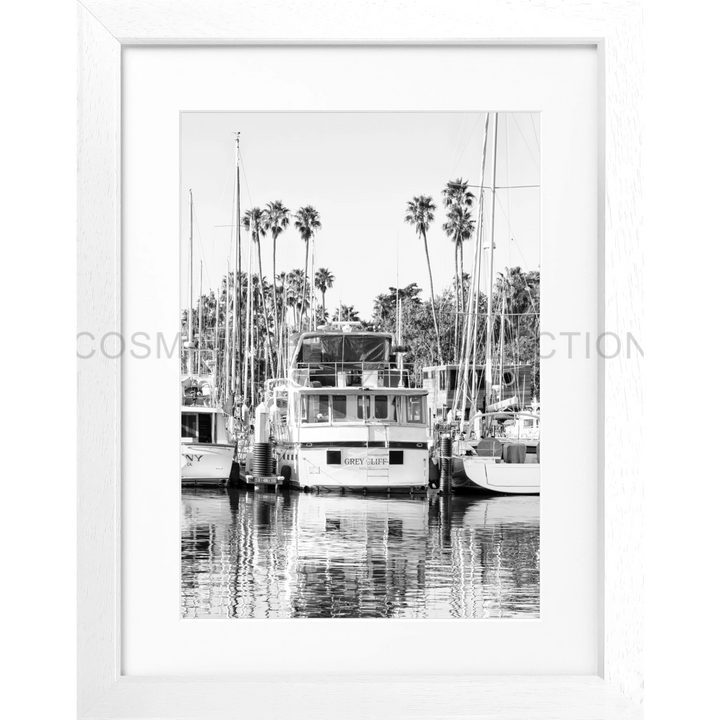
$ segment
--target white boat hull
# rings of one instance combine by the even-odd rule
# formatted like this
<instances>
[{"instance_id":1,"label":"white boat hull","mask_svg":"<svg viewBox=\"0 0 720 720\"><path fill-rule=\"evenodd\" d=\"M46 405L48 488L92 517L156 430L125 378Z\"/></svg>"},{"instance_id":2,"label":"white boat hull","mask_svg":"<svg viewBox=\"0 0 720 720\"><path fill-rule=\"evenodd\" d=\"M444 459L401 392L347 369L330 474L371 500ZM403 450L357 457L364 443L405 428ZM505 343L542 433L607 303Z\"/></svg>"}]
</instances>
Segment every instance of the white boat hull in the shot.
<instances>
[{"instance_id":1,"label":"white boat hull","mask_svg":"<svg viewBox=\"0 0 720 720\"><path fill-rule=\"evenodd\" d=\"M214 484L227 481L230 475L234 451L234 446L230 445L200 444L190 444L182 443L181 448L181 479L184 484Z\"/></svg>"},{"instance_id":2,"label":"white boat hull","mask_svg":"<svg viewBox=\"0 0 720 720\"><path fill-rule=\"evenodd\" d=\"M457 487L475 487L492 492L516 494L540 494L540 464L535 462L517 463L496 462L494 458L488 458L472 456L464 456L462 460L463 472L454 483Z\"/></svg>"},{"instance_id":3,"label":"white boat hull","mask_svg":"<svg viewBox=\"0 0 720 720\"><path fill-rule=\"evenodd\" d=\"M327 463L327 448L317 448L288 449L280 454L278 468L279 474L285 474L291 485L301 489L343 489L368 492L409 491L414 488L426 490L428 483L428 453L426 447L402 450L401 464L391 464L390 451L384 448L337 447L338 463Z\"/></svg>"}]
</instances>

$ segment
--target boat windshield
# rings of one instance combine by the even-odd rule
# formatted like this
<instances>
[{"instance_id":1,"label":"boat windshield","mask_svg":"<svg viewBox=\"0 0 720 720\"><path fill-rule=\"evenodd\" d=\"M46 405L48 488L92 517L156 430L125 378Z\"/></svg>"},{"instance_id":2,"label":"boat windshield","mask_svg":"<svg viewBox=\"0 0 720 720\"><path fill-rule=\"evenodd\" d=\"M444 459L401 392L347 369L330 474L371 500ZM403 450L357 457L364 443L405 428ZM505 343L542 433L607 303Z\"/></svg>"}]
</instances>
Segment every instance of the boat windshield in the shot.
<instances>
[{"instance_id":1,"label":"boat windshield","mask_svg":"<svg viewBox=\"0 0 720 720\"><path fill-rule=\"evenodd\" d=\"M347 394L319 395L302 395L301 404L301 423L306 424L329 423L335 424L375 422L392 423L401 422L402 397L394 395ZM414 424L423 422L424 412L424 396L413 396L406 399L406 422Z\"/></svg>"}]
</instances>

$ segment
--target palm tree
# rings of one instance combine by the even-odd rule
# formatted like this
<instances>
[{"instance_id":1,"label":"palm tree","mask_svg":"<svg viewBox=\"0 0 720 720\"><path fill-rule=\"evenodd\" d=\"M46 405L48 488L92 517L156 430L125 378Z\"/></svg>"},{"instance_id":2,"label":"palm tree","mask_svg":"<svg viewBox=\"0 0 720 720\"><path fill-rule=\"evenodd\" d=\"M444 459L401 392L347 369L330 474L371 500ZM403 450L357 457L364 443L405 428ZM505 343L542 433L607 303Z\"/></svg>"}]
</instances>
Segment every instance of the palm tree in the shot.
<instances>
[{"instance_id":1,"label":"palm tree","mask_svg":"<svg viewBox=\"0 0 720 720\"><path fill-rule=\"evenodd\" d=\"M458 327L459 313L464 312L465 300L465 293L460 281L463 275L464 261L463 242L472 236L472 231L466 235L465 228L468 220L471 220L469 211L473 205L475 197L468 189L468 181L459 178L448 183L442 192L444 205L447 209L448 223L443 224L443 228L450 238L454 239L455 249L456 276L455 280L457 313L455 323L455 361L457 361ZM449 226L454 228L455 234L454 237L448 229ZM458 250L460 258L458 271Z\"/></svg>"},{"instance_id":2,"label":"palm tree","mask_svg":"<svg viewBox=\"0 0 720 720\"><path fill-rule=\"evenodd\" d=\"M265 219L265 210L257 207L246 210L242 220L242 224L245 230L250 232L252 240L256 244L258 260L260 294L267 339L269 342L270 334L270 330L267 309L265 286L263 281L262 258L260 243L260 237Z\"/></svg>"},{"instance_id":3,"label":"palm tree","mask_svg":"<svg viewBox=\"0 0 720 720\"><path fill-rule=\"evenodd\" d=\"M442 227L448 237L453 241L455 249L455 283L456 305L455 338L455 362L458 362L458 321L460 314L464 312L464 287L461 280L464 275L462 271L462 261L458 265L458 254L462 255L463 242L471 238L475 227L475 221L472 217L470 210L466 207L458 206L452 206L447 213L447 220Z\"/></svg>"},{"instance_id":4,"label":"palm tree","mask_svg":"<svg viewBox=\"0 0 720 720\"><path fill-rule=\"evenodd\" d=\"M423 239L428 269L430 285L430 298L439 360L440 364L443 364L440 336L435 303L435 297L433 279L427 241L427 232L434 219L435 204L430 196L414 196L412 200L407 203L405 222L414 225L417 234Z\"/></svg>"},{"instance_id":5,"label":"palm tree","mask_svg":"<svg viewBox=\"0 0 720 720\"><path fill-rule=\"evenodd\" d=\"M322 298L322 310L321 317L325 319L326 315L325 295L327 290L333 287L335 277L328 268L319 268L315 275L315 287L321 292Z\"/></svg>"},{"instance_id":6,"label":"palm tree","mask_svg":"<svg viewBox=\"0 0 720 720\"><path fill-rule=\"evenodd\" d=\"M295 220L294 224L305 244L305 265L304 274L305 284L302 297L305 298L307 293L308 258L310 241L318 230L322 229L319 213L313 206L307 205L299 209L294 216Z\"/></svg>"},{"instance_id":7,"label":"palm tree","mask_svg":"<svg viewBox=\"0 0 720 720\"><path fill-rule=\"evenodd\" d=\"M263 220L261 231L263 235L269 232L272 237L273 246L272 255L272 277L277 278L276 265L276 245L278 236L286 229L289 223L290 215L290 210L283 205L282 201L279 200L267 203ZM278 303L277 299L276 282L272 284L274 309L273 313L276 330L280 326L278 311Z\"/></svg>"},{"instance_id":8,"label":"palm tree","mask_svg":"<svg viewBox=\"0 0 720 720\"><path fill-rule=\"evenodd\" d=\"M306 295L304 298L303 293L305 289L305 279L302 269L294 269L286 275L287 291L287 306L293 308L294 326L299 331L299 315L301 318L305 307Z\"/></svg>"},{"instance_id":9,"label":"palm tree","mask_svg":"<svg viewBox=\"0 0 720 720\"><path fill-rule=\"evenodd\" d=\"M339 307L336 309L332 319L335 321L343 321L347 322L352 321L359 321L360 319L358 311L351 305L348 306L341 303Z\"/></svg>"}]
</instances>

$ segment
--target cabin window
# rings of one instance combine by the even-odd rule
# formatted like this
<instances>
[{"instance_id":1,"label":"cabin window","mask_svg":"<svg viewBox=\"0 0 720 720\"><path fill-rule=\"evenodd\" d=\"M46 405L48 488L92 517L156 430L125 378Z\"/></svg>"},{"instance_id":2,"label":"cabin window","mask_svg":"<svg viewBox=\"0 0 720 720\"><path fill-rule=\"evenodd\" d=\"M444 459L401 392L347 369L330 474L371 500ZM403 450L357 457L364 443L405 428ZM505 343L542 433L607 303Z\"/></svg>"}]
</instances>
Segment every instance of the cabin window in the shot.
<instances>
[{"instance_id":1,"label":"cabin window","mask_svg":"<svg viewBox=\"0 0 720 720\"><path fill-rule=\"evenodd\" d=\"M303 408L302 419L303 423L313 424L318 423L325 423L329 422L329 395L304 395L302 404Z\"/></svg>"},{"instance_id":2,"label":"cabin window","mask_svg":"<svg viewBox=\"0 0 720 720\"><path fill-rule=\"evenodd\" d=\"M182 413L181 428L181 436L184 438L190 438L195 442L209 444L213 442L213 415L209 413Z\"/></svg>"},{"instance_id":3,"label":"cabin window","mask_svg":"<svg viewBox=\"0 0 720 720\"><path fill-rule=\"evenodd\" d=\"M369 396L362 395L357 397L357 418L361 420L365 420L370 418L370 400Z\"/></svg>"},{"instance_id":4,"label":"cabin window","mask_svg":"<svg viewBox=\"0 0 720 720\"><path fill-rule=\"evenodd\" d=\"M440 370L439 373L439 386L440 390L445 390L446 388L446 374L445 370Z\"/></svg>"},{"instance_id":5,"label":"cabin window","mask_svg":"<svg viewBox=\"0 0 720 720\"><path fill-rule=\"evenodd\" d=\"M407 423L424 423L423 396L409 396L407 399Z\"/></svg>"},{"instance_id":6,"label":"cabin window","mask_svg":"<svg viewBox=\"0 0 720 720\"><path fill-rule=\"evenodd\" d=\"M348 420L347 415L347 396L343 395L332 395L332 404L333 422L344 422Z\"/></svg>"},{"instance_id":7,"label":"cabin window","mask_svg":"<svg viewBox=\"0 0 720 720\"><path fill-rule=\"evenodd\" d=\"M198 434L199 442L208 444L213 442L213 434L212 430L213 420L213 415L209 413L200 413L198 416Z\"/></svg>"},{"instance_id":8,"label":"cabin window","mask_svg":"<svg viewBox=\"0 0 720 720\"><path fill-rule=\"evenodd\" d=\"M449 390L454 390L457 386L457 370L453 368L448 370L448 381L447 385Z\"/></svg>"},{"instance_id":9,"label":"cabin window","mask_svg":"<svg viewBox=\"0 0 720 720\"><path fill-rule=\"evenodd\" d=\"M398 416L397 408L398 400L397 396L377 395L374 399L375 404L374 413L375 420L385 420L391 422L397 422Z\"/></svg>"},{"instance_id":10,"label":"cabin window","mask_svg":"<svg viewBox=\"0 0 720 720\"><path fill-rule=\"evenodd\" d=\"M191 438L195 440L198 438L197 417L197 413L182 413L181 428L181 436L184 438Z\"/></svg>"}]
</instances>

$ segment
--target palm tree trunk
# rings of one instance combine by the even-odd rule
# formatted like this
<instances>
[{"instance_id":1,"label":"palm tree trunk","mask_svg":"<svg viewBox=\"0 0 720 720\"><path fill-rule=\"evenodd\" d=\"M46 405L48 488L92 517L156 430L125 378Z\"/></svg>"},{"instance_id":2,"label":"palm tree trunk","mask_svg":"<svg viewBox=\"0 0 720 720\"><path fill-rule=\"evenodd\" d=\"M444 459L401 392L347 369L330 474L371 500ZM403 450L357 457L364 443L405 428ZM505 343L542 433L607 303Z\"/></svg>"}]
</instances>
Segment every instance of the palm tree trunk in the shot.
<instances>
[{"instance_id":1,"label":"palm tree trunk","mask_svg":"<svg viewBox=\"0 0 720 720\"><path fill-rule=\"evenodd\" d=\"M458 323L460 307L459 306L459 289L458 266L458 246L456 241L455 246L455 309L454 338L454 351L453 362L457 364L458 354Z\"/></svg>"},{"instance_id":2,"label":"palm tree trunk","mask_svg":"<svg viewBox=\"0 0 720 720\"><path fill-rule=\"evenodd\" d=\"M305 300L307 293L307 279L308 264L309 242L309 238L306 239L305 267L303 283L303 294L301 298L301 321L302 323L302 318L306 310L305 304Z\"/></svg>"},{"instance_id":3,"label":"palm tree trunk","mask_svg":"<svg viewBox=\"0 0 720 720\"><path fill-rule=\"evenodd\" d=\"M322 319L324 324L325 322L325 314L326 310L325 301L325 294L326 290L322 290Z\"/></svg>"},{"instance_id":4,"label":"palm tree trunk","mask_svg":"<svg viewBox=\"0 0 720 720\"><path fill-rule=\"evenodd\" d=\"M272 284L273 294L273 305L274 303L273 313L276 341L275 358L276 356L276 368L279 368L280 359L279 356L279 340L280 336L279 327L279 316L277 299L276 276L276 247L277 233L273 233L273 254L272 258L273 270Z\"/></svg>"},{"instance_id":5,"label":"palm tree trunk","mask_svg":"<svg viewBox=\"0 0 720 720\"><path fill-rule=\"evenodd\" d=\"M266 333L266 340L269 345L270 339L270 333L265 292L263 282L262 257L259 239L259 233L256 237L257 252L258 256L259 282L260 299L262 304ZM274 365L271 360L271 370L274 375Z\"/></svg>"},{"instance_id":6,"label":"palm tree trunk","mask_svg":"<svg viewBox=\"0 0 720 720\"><path fill-rule=\"evenodd\" d=\"M430 287L430 292L431 306L436 337L439 360L439 364L443 364L439 329L435 304L435 299L434 286L426 235L423 231L422 235L428 268Z\"/></svg>"},{"instance_id":7,"label":"palm tree trunk","mask_svg":"<svg viewBox=\"0 0 720 720\"><path fill-rule=\"evenodd\" d=\"M465 313L465 299L464 276L464 252L462 239L460 241L459 245L460 257L460 271L459 275L460 297L460 306L462 314L461 333L461 337L465 338L465 324L467 317Z\"/></svg>"}]
</instances>

